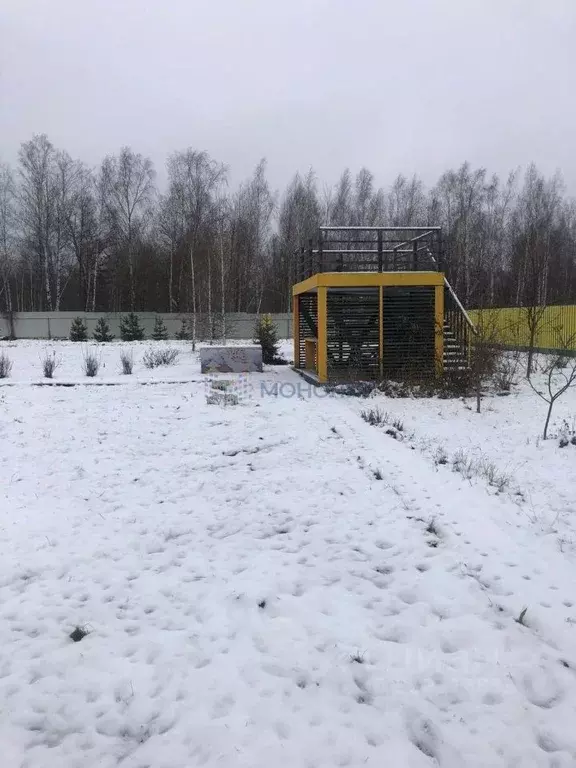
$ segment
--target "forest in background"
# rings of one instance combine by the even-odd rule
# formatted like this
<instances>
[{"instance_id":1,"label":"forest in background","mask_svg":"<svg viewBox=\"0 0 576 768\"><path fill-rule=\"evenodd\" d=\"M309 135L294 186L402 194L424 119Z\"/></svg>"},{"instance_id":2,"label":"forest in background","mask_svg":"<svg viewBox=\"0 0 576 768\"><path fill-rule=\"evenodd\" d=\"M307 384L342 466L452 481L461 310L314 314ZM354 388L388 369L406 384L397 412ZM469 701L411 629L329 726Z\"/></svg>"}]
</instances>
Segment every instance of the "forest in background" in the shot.
<instances>
[{"instance_id":1,"label":"forest in background","mask_svg":"<svg viewBox=\"0 0 576 768\"><path fill-rule=\"evenodd\" d=\"M46 135L37 135L22 144L15 167L0 162L0 312L60 310L85 311L145 311L212 314L224 312L290 312L290 292L298 270L296 251L324 225L443 226L446 274L466 308L571 304L576 300L576 200L567 197L560 174L548 178L532 164L502 177L466 163L443 173L434 185L427 188L418 177L399 175L383 188L376 186L373 173L364 167L355 174L345 169L334 187L323 184L312 171L296 175L280 193L270 188L264 159L235 191L228 189L228 167L208 154L191 148L173 152L167 159L167 186L159 190L152 161L126 146L93 169L52 144Z\"/></svg>"}]
</instances>

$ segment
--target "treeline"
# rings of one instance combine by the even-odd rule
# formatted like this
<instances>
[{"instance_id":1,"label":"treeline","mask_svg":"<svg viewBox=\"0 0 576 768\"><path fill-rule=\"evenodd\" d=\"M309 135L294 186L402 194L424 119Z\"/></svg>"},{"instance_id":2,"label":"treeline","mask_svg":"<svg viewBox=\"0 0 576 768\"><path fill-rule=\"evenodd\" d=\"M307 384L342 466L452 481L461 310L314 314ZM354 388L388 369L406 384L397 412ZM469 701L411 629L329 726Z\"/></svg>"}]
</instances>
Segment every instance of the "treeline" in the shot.
<instances>
[{"instance_id":1,"label":"treeline","mask_svg":"<svg viewBox=\"0 0 576 768\"><path fill-rule=\"evenodd\" d=\"M168 187L158 190L152 160L125 147L93 169L56 147L42 134L22 143L16 168L0 163L0 311L68 310L105 311L146 311L195 313L290 311L290 287L297 277L296 251L323 224L354 225L442 225L448 276L464 304L471 307L573 303L576 297L576 202L566 197L560 176L546 177L533 165L502 178L466 164L445 172L429 190L418 177L399 176L385 189L375 187L373 174L363 167L355 176L346 169L333 189L321 185L313 172L296 176L281 194L270 189L264 159L233 193L227 186L228 168L204 152L190 149L174 152L167 160Z\"/></svg>"}]
</instances>

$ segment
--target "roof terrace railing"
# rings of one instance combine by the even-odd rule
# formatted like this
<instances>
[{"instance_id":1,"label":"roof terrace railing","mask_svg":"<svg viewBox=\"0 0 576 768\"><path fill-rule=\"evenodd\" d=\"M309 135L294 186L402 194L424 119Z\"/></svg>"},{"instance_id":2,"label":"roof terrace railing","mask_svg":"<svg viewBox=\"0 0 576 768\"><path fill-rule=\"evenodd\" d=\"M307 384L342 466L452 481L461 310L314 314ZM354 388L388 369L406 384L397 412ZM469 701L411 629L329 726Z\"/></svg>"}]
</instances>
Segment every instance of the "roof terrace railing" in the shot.
<instances>
[{"instance_id":1,"label":"roof terrace railing","mask_svg":"<svg viewBox=\"0 0 576 768\"><path fill-rule=\"evenodd\" d=\"M316 273L331 272L381 272L404 271L440 271L442 263L442 240L440 227L343 227L320 227L316 243L311 239L307 248L302 248L299 255L299 271L301 281Z\"/></svg>"}]
</instances>

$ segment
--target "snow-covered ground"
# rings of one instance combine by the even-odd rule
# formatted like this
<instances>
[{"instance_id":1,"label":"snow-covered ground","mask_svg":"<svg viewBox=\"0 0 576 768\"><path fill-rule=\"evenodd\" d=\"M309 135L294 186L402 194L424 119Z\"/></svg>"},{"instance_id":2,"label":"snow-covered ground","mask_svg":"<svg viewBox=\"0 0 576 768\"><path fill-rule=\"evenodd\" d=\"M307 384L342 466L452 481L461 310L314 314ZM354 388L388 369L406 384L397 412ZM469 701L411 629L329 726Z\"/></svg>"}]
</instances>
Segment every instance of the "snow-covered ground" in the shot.
<instances>
[{"instance_id":1,"label":"snow-covered ground","mask_svg":"<svg viewBox=\"0 0 576 768\"><path fill-rule=\"evenodd\" d=\"M150 372L139 366L132 378L117 376L118 344L104 346L106 376L122 386L33 387L40 378L38 358L46 343L17 343L6 350L15 362L10 386L0 388L0 649L0 739L2 768L133 768L394 766L400 768L568 768L576 765L576 554L568 541L576 498L576 446L537 441L545 405L523 387L508 397L487 399L479 416L461 401L330 398L308 389L288 367L276 367L240 380L238 406L209 405L197 358L184 343L178 365ZM468 479L433 460L439 444L450 457L460 448L482 454L514 476L509 489L499 493L481 478ZM363 421L359 411L376 406L404 420L403 440ZM79 344L53 344L63 359L55 381L81 380ZM571 392L558 403L557 421L576 415L576 400ZM89 633L78 643L68 637L77 625ZM543 524L545 498L556 522ZM148 376L156 386L140 386Z\"/></svg>"}]
</instances>

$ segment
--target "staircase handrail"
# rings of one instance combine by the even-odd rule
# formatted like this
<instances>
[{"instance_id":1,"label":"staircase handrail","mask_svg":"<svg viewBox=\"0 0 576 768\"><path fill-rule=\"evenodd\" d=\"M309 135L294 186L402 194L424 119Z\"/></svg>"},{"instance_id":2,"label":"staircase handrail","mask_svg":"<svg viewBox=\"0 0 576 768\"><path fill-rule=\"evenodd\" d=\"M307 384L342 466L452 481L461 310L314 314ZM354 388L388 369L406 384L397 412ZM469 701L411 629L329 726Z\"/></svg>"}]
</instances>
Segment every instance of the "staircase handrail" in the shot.
<instances>
[{"instance_id":1,"label":"staircase handrail","mask_svg":"<svg viewBox=\"0 0 576 768\"><path fill-rule=\"evenodd\" d=\"M467 324L471 330L474 335L477 335L477 330L463 306L458 297L454 291L448 280L444 277L444 284L448 289L452 297L462 313L464 317Z\"/></svg>"}]
</instances>

